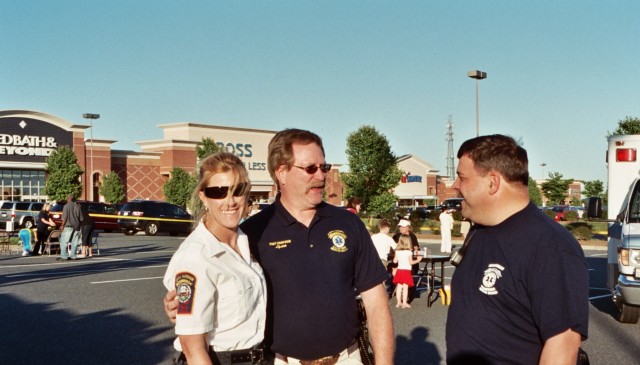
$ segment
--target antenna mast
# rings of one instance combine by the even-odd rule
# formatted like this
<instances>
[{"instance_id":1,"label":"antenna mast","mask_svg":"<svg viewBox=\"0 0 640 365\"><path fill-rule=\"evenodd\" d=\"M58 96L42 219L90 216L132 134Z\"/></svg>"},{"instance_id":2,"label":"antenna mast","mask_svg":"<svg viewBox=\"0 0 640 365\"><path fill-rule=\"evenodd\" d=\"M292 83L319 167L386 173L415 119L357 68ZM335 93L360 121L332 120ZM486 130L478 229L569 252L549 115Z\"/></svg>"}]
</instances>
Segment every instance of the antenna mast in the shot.
<instances>
[{"instance_id":1,"label":"antenna mast","mask_svg":"<svg viewBox=\"0 0 640 365\"><path fill-rule=\"evenodd\" d=\"M447 163L447 174L452 181L455 180L454 152L453 147L453 130L452 117L450 114L446 125L447 127L447 133L446 131L448 146L448 150L446 159Z\"/></svg>"}]
</instances>

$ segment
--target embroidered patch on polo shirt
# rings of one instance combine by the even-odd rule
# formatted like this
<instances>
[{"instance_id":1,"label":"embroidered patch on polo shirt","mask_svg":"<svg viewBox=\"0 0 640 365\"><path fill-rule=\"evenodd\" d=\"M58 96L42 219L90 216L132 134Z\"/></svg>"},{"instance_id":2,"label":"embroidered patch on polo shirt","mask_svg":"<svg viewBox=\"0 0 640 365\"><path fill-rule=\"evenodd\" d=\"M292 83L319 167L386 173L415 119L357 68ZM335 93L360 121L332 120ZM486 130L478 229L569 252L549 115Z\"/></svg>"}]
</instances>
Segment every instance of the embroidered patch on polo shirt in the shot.
<instances>
[{"instance_id":1,"label":"embroidered patch on polo shirt","mask_svg":"<svg viewBox=\"0 0 640 365\"><path fill-rule=\"evenodd\" d=\"M332 240L333 245L331 248L332 251L339 252L345 252L348 250L346 246L346 239L347 237L344 231L340 230L335 230L328 233L328 238Z\"/></svg>"},{"instance_id":2,"label":"embroidered patch on polo shirt","mask_svg":"<svg viewBox=\"0 0 640 365\"><path fill-rule=\"evenodd\" d=\"M277 249L287 248L291 243L292 242L289 238L288 240L275 241L271 242L268 243L269 246L274 248Z\"/></svg>"},{"instance_id":3,"label":"embroidered patch on polo shirt","mask_svg":"<svg viewBox=\"0 0 640 365\"><path fill-rule=\"evenodd\" d=\"M177 314L185 314L189 315L192 314L193 304L194 299L195 295L196 286L196 278L193 274L186 272L176 273L175 283L177 295L179 303L178 305Z\"/></svg>"}]
</instances>

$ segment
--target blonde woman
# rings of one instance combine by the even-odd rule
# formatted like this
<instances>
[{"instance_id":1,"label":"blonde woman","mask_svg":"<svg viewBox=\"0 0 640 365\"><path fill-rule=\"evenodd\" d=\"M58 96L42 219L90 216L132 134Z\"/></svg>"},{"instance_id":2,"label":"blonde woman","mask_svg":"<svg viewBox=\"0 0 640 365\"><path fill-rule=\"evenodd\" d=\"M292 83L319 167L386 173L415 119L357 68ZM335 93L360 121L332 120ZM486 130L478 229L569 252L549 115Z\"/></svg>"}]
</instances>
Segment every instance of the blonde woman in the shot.
<instances>
[{"instance_id":1,"label":"blonde woman","mask_svg":"<svg viewBox=\"0 0 640 365\"><path fill-rule=\"evenodd\" d=\"M175 330L178 337L174 343L176 350L181 351L178 364L266 364L261 343L264 337L266 309L266 284L262 269L250 254L247 236L238 227L240 220L245 216L250 186L248 174L241 160L233 154L222 152L210 156L202 162L199 173L199 181L193 195L195 228L181 245L170 261L163 283L169 291L176 289L179 303L177 311Z\"/></svg>"}]
</instances>

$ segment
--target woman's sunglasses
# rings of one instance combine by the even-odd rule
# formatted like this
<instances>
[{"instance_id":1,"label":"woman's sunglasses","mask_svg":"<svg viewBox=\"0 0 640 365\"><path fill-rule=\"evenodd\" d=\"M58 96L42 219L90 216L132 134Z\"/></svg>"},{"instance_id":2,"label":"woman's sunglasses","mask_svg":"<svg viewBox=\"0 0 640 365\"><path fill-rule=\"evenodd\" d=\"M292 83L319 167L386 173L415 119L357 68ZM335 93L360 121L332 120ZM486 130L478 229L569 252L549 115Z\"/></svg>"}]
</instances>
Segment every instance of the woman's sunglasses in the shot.
<instances>
[{"instance_id":1,"label":"woman's sunglasses","mask_svg":"<svg viewBox=\"0 0 640 365\"><path fill-rule=\"evenodd\" d=\"M318 170L319 168L323 173L327 173L331 170L332 164L322 164L318 165L310 165L306 167L297 166L293 165L292 166L303 170L307 173L311 175L315 174Z\"/></svg>"},{"instance_id":2,"label":"woman's sunglasses","mask_svg":"<svg viewBox=\"0 0 640 365\"><path fill-rule=\"evenodd\" d=\"M223 199L227 197L229 192L230 186L214 186L212 187L208 187L201 189L206 197L212 199ZM235 197L242 197L246 192L247 183L240 183L235 186L235 189L232 194Z\"/></svg>"}]
</instances>

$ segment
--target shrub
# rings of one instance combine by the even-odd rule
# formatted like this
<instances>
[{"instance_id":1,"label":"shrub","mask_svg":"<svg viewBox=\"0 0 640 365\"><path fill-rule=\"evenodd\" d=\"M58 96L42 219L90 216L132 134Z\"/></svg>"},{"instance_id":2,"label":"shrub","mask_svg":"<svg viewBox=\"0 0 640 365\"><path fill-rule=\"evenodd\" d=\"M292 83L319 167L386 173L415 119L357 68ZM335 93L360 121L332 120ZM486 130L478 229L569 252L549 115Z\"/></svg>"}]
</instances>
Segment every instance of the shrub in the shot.
<instances>
[{"instance_id":1,"label":"shrub","mask_svg":"<svg viewBox=\"0 0 640 365\"><path fill-rule=\"evenodd\" d=\"M425 219L426 215L424 212L418 211L411 211L410 215L409 213L409 218L412 222L415 221L422 221Z\"/></svg>"},{"instance_id":2,"label":"shrub","mask_svg":"<svg viewBox=\"0 0 640 365\"><path fill-rule=\"evenodd\" d=\"M440 234L440 226L439 221L432 220L428 220L425 225L430 229L432 233L437 235Z\"/></svg>"},{"instance_id":3,"label":"shrub","mask_svg":"<svg viewBox=\"0 0 640 365\"><path fill-rule=\"evenodd\" d=\"M452 237L461 237L462 235L460 232L461 226L460 221L455 220L454 225L452 231ZM455 212L454 215L455 217Z\"/></svg>"},{"instance_id":4,"label":"shrub","mask_svg":"<svg viewBox=\"0 0 640 365\"><path fill-rule=\"evenodd\" d=\"M564 220L571 222L575 222L579 220L579 214L575 211L566 211L564 215Z\"/></svg>"},{"instance_id":5,"label":"shrub","mask_svg":"<svg viewBox=\"0 0 640 365\"><path fill-rule=\"evenodd\" d=\"M550 209L547 209L542 212L551 218L551 219L555 219L556 213L555 211L554 213L554 211Z\"/></svg>"},{"instance_id":6,"label":"shrub","mask_svg":"<svg viewBox=\"0 0 640 365\"><path fill-rule=\"evenodd\" d=\"M578 240L588 240L592 238L593 234L593 229L591 225L587 223L583 222L572 222L574 223L567 224L566 227L574 236Z\"/></svg>"},{"instance_id":7,"label":"shrub","mask_svg":"<svg viewBox=\"0 0 640 365\"><path fill-rule=\"evenodd\" d=\"M588 227L579 227L572 231L574 237L578 240L590 240L593 234L592 229Z\"/></svg>"}]
</instances>

